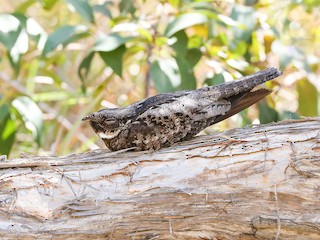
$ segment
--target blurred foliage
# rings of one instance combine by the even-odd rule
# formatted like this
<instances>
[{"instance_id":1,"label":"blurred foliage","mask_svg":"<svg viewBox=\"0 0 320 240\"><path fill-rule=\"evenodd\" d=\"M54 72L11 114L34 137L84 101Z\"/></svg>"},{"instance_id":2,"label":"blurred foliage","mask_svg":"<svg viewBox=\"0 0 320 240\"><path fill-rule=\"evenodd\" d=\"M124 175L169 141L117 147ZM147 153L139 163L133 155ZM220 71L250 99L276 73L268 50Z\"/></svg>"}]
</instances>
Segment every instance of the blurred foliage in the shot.
<instances>
[{"instance_id":1,"label":"blurred foliage","mask_svg":"<svg viewBox=\"0 0 320 240\"><path fill-rule=\"evenodd\" d=\"M77 0L18 0L3 2L0 14L0 154L10 154L14 157L21 152L34 153L64 154L92 149L103 145L86 123L81 126L81 118L88 113L104 107L124 106L148 96L158 93L218 84L252 73L270 66L277 66L285 71L284 76L275 81L266 84L276 92L257 105L217 125L221 129L260 122L264 123L290 118L297 118L301 115L314 116L319 114L320 32L320 10L316 0L287 0L283 1L269 0L224 1L178 0L95 1Z\"/></svg>"}]
</instances>

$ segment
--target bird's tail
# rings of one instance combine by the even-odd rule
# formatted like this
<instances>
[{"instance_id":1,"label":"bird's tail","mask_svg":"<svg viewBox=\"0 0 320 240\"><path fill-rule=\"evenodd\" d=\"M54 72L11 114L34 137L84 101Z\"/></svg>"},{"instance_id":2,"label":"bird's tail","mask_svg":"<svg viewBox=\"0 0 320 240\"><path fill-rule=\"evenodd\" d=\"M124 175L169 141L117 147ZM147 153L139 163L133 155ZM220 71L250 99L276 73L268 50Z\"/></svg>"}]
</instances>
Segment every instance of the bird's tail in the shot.
<instances>
[{"instance_id":1,"label":"bird's tail","mask_svg":"<svg viewBox=\"0 0 320 240\"><path fill-rule=\"evenodd\" d=\"M273 79L276 78L282 74L282 71L274 67L270 67L270 68L265 69L250 75L241 78L235 81L233 81L223 84L215 86L211 86L206 88L203 88L203 90L209 90L207 91L213 90L217 91L221 97L226 98L231 97L240 93L242 93L250 91L255 87L263 83Z\"/></svg>"}]
</instances>

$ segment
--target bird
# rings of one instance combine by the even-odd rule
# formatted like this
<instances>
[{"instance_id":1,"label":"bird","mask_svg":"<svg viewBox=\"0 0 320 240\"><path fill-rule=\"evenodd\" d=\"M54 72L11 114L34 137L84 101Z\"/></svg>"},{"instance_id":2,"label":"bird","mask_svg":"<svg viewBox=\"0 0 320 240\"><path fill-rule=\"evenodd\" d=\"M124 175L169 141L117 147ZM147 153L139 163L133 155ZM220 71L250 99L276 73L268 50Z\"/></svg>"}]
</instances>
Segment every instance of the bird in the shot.
<instances>
[{"instance_id":1,"label":"bird","mask_svg":"<svg viewBox=\"0 0 320 240\"><path fill-rule=\"evenodd\" d=\"M265 82L276 78L282 74L280 70L274 67L270 67L239 79L214 86L208 86L194 90L183 90L171 93L164 93L153 96L134 103L125 107L104 109L91 113L82 119L82 121L88 121L95 132L99 135L110 150L114 151L131 148L136 151L157 150L164 147L168 147L177 142L189 140L205 128L221 121L245 109L269 95L272 91L265 88L255 88Z\"/></svg>"}]
</instances>

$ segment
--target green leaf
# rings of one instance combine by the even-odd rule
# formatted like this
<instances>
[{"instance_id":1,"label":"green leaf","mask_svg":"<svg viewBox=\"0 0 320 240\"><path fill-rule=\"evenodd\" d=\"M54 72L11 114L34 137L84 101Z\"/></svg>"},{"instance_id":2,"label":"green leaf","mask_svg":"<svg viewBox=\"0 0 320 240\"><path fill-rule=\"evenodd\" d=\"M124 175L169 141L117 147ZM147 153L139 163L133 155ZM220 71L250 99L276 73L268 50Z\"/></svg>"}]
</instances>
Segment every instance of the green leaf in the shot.
<instances>
[{"instance_id":1,"label":"green leaf","mask_svg":"<svg viewBox=\"0 0 320 240\"><path fill-rule=\"evenodd\" d=\"M172 36L176 38L176 42L172 45L172 47L175 51L177 55L184 55L186 53L188 45L188 38L184 30L182 30L177 32Z\"/></svg>"},{"instance_id":2,"label":"green leaf","mask_svg":"<svg viewBox=\"0 0 320 240\"><path fill-rule=\"evenodd\" d=\"M113 33L109 35L101 35L93 48L93 51L99 52L99 54L105 63L111 67L115 73L121 77L122 77L122 61L123 56L126 51L125 43L135 38L133 37L124 37L116 33Z\"/></svg>"},{"instance_id":3,"label":"green leaf","mask_svg":"<svg viewBox=\"0 0 320 240\"><path fill-rule=\"evenodd\" d=\"M169 37L182 30L194 25L206 23L208 20L208 18L204 15L200 13L186 13L179 16L169 23L166 29L164 34Z\"/></svg>"},{"instance_id":4,"label":"green leaf","mask_svg":"<svg viewBox=\"0 0 320 240\"><path fill-rule=\"evenodd\" d=\"M95 5L91 8L93 8L93 11L98 12L110 18L112 18L112 15L110 11L107 6L113 4L110 2L103 2L105 3Z\"/></svg>"},{"instance_id":5,"label":"green leaf","mask_svg":"<svg viewBox=\"0 0 320 240\"><path fill-rule=\"evenodd\" d=\"M314 8L319 6L319 4L318 0L304 0L302 1L303 5L305 5L307 12L312 12L313 9L314 11ZM300 5L301 3L299 0L298 4Z\"/></svg>"},{"instance_id":6,"label":"green leaf","mask_svg":"<svg viewBox=\"0 0 320 240\"><path fill-rule=\"evenodd\" d=\"M298 99L299 105L299 113L304 116L317 116L318 114L318 92L314 85L309 82L308 79L302 79L297 82Z\"/></svg>"},{"instance_id":7,"label":"green leaf","mask_svg":"<svg viewBox=\"0 0 320 240\"><path fill-rule=\"evenodd\" d=\"M57 29L57 30L50 34L45 44L43 51L43 56L47 55L49 53L55 49L56 47L60 45L60 44L64 46L64 47L71 42L73 42L81 38L83 38L89 35L87 27L83 25L79 25L75 26L66 25Z\"/></svg>"},{"instance_id":8,"label":"green leaf","mask_svg":"<svg viewBox=\"0 0 320 240\"><path fill-rule=\"evenodd\" d=\"M175 8L177 8L179 6L180 0L168 0L169 4L173 6Z\"/></svg>"},{"instance_id":9,"label":"green leaf","mask_svg":"<svg viewBox=\"0 0 320 240\"><path fill-rule=\"evenodd\" d=\"M126 51L126 47L123 45L119 47L112 51L104 52L103 51L99 52L99 54L105 63L110 66L115 73L119 76L122 77L122 68L123 56Z\"/></svg>"},{"instance_id":10,"label":"green leaf","mask_svg":"<svg viewBox=\"0 0 320 240\"><path fill-rule=\"evenodd\" d=\"M22 55L28 51L28 42L29 44L28 35L25 26L26 16L19 14L12 15L14 14L0 14L0 42L6 47L8 54L9 59L11 64L17 73L19 72L19 66L20 60Z\"/></svg>"},{"instance_id":11,"label":"green leaf","mask_svg":"<svg viewBox=\"0 0 320 240\"><path fill-rule=\"evenodd\" d=\"M233 27L233 32L236 39L248 42L251 38L251 34L254 30L256 26L257 22L256 17L256 13L253 7L241 5L235 5L232 10L231 17L234 20L242 24L246 28L237 27Z\"/></svg>"},{"instance_id":12,"label":"green leaf","mask_svg":"<svg viewBox=\"0 0 320 240\"><path fill-rule=\"evenodd\" d=\"M25 13L29 7L35 3L36 3L36 0L26 0L28 1L23 1L20 5L19 4L17 8L16 6L15 12L18 13L18 12L21 13Z\"/></svg>"},{"instance_id":13,"label":"green leaf","mask_svg":"<svg viewBox=\"0 0 320 240\"><path fill-rule=\"evenodd\" d=\"M196 48L188 49L188 38L185 32L185 31L182 30L172 35L177 38L177 40L172 46L176 53L176 57L175 57L177 65L178 65L181 82L178 88L175 89L195 89L196 87L196 80L194 75L193 68L200 59L202 55L201 51L200 50Z\"/></svg>"},{"instance_id":14,"label":"green leaf","mask_svg":"<svg viewBox=\"0 0 320 240\"><path fill-rule=\"evenodd\" d=\"M10 52L11 48L13 48L18 37L21 31L20 21L14 16L11 14L0 14L0 26L1 24L0 33L0 41Z\"/></svg>"},{"instance_id":15,"label":"green leaf","mask_svg":"<svg viewBox=\"0 0 320 240\"><path fill-rule=\"evenodd\" d=\"M144 29L140 27L140 28L137 29L137 30L141 37L139 37L143 39L141 40L145 40L148 44L152 44L153 40L153 37L151 31L150 31L146 29ZM138 37L137 40L139 39Z\"/></svg>"},{"instance_id":16,"label":"green leaf","mask_svg":"<svg viewBox=\"0 0 320 240\"><path fill-rule=\"evenodd\" d=\"M67 1L79 14L81 16L88 21L92 23L94 23L94 19L93 10L91 6L89 4L87 0L67 0Z\"/></svg>"},{"instance_id":17,"label":"green leaf","mask_svg":"<svg viewBox=\"0 0 320 240\"><path fill-rule=\"evenodd\" d=\"M296 113L289 111L284 111L280 114L279 119L279 120L283 120L294 119L299 119L299 115L296 114Z\"/></svg>"},{"instance_id":18,"label":"green leaf","mask_svg":"<svg viewBox=\"0 0 320 240\"><path fill-rule=\"evenodd\" d=\"M218 13L217 9L211 1L191 1L190 6L191 7L196 10L200 11L201 10L205 10L209 11L213 13Z\"/></svg>"},{"instance_id":19,"label":"green leaf","mask_svg":"<svg viewBox=\"0 0 320 240\"><path fill-rule=\"evenodd\" d=\"M40 1L42 5L42 7L46 10L51 10L55 3L59 1L56 0L42 0Z\"/></svg>"},{"instance_id":20,"label":"green leaf","mask_svg":"<svg viewBox=\"0 0 320 240\"><path fill-rule=\"evenodd\" d=\"M202 40L202 37L201 37L197 35L194 35L190 37L188 41L188 47L189 49L196 48L201 48L204 44Z\"/></svg>"},{"instance_id":21,"label":"green leaf","mask_svg":"<svg viewBox=\"0 0 320 240\"><path fill-rule=\"evenodd\" d=\"M19 20L21 28L24 28L24 30L27 26L27 20L30 19L23 14L21 13L13 13L12 16L13 16Z\"/></svg>"},{"instance_id":22,"label":"green leaf","mask_svg":"<svg viewBox=\"0 0 320 240\"><path fill-rule=\"evenodd\" d=\"M284 68L291 64L297 68L298 69L302 69L306 71L306 72L310 72L310 68L306 54L301 50L303 49L293 46L286 46L282 44L279 40L275 40L272 45L272 51L277 54L280 58L280 68Z\"/></svg>"},{"instance_id":23,"label":"green leaf","mask_svg":"<svg viewBox=\"0 0 320 240\"><path fill-rule=\"evenodd\" d=\"M190 65L192 67L193 67L198 63L202 56L202 51L201 53L200 49L196 48L191 48L193 49L189 49L186 54L186 59Z\"/></svg>"},{"instance_id":24,"label":"green leaf","mask_svg":"<svg viewBox=\"0 0 320 240\"><path fill-rule=\"evenodd\" d=\"M274 122L279 120L279 117L277 111L276 111L272 108L268 106L268 104L264 101L263 101L259 103L259 117L260 123L264 124L267 123Z\"/></svg>"},{"instance_id":25,"label":"green leaf","mask_svg":"<svg viewBox=\"0 0 320 240\"><path fill-rule=\"evenodd\" d=\"M43 127L43 122L42 113L40 109L35 102L28 97L24 96L22 96L13 100L12 105L20 114L21 115L27 129L31 130L33 134L33 136L37 143L40 145L41 141L41 135Z\"/></svg>"},{"instance_id":26,"label":"green leaf","mask_svg":"<svg viewBox=\"0 0 320 240\"><path fill-rule=\"evenodd\" d=\"M14 142L16 130L16 126L10 115L9 109L9 105L7 104L3 104L5 105L0 106L0 154L3 155L9 155L10 152Z\"/></svg>"},{"instance_id":27,"label":"green leaf","mask_svg":"<svg viewBox=\"0 0 320 240\"><path fill-rule=\"evenodd\" d=\"M181 82L178 89L183 90L191 90L196 88L196 79L194 75L193 69L193 65L189 62L187 61L189 60L183 57L176 57L176 61L179 68L180 78L181 78Z\"/></svg>"},{"instance_id":28,"label":"green leaf","mask_svg":"<svg viewBox=\"0 0 320 240\"><path fill-rule=\"evenodd\" d=\"M256 62L262 61L262 59L264 59L265 48L264 47L261 43L256 32L255 31L252 35L252 42L250 48L249 46L249 50L251 57L251 61ZM245 53L247 46L245 45L243 46L245 50L242 54L246 54ZM238 50L238 53L240 56L242 51L239 52Z\"/></svg>"},{"instance_id":29,"label":"green leaf","mask_svg":"<svg viewBox=\"0 0 320 240\"><path fill-rule=\"evenodd\" d=\"M116 33L113 33L109 35L101 35L97 41L96 42L94 48L93 46L93 51L104 52L108 52L112 51L116 49L127 42L135 38L133 37L124 37Z\"/></svg>"},{"instance_id":30,"label":"green leaf","mask_svg":"<svg viewBox=\"0 0 320 240\"><path fill-rule=\"evenodd\" d=\"M136 9L134 5L134 1L122 0L121 1L119 5L119 7L121 15L125 15L124 16L128 14L128 13L132 15L135 13Z\"/></svg>"},{"instance_id":31,"label":"green leaf","mask_svg":"<svg viewBox=\"0 0 320 240\"><path fill-rule=\"evenodd\" d=\"M240 116L242 121L241 125L242 127L247 126L252 124L252 121L248 115L248 109L245 109L237 114L241 115Z\"/></svg>"},{"instance_id":32,"label":"green leaf","mask_svg":"<svg viewBox=\"0 0 320 240\"><path fill-rule=\"evenodd\" d=\"M79 68L78 69L78 75L80 78L82 86L82 91L84 94L86 90L85 87L85 81L87 77L90 70L92 60L94 56L95 52L91 52L84 58L80 64Z\"/></svg>"},{"instance_id":33,"label":"green leaf","mask_svg":"<svg viewBox=\"0 0 320 240\"><path fill-rule=\"evenodd\" d=\"M217 20L218 18L222 23L222 25L219 21L217 22L221 24L220 25L232 26L235 27L243 28L244 27L243 24L242 24L237 21L235 21L231 18L227 16L222 14L218 14L217 16Z\"/></svg>"},{"instance_id":34,"label":"green leaf","mask_svg":"<svg viewBox=\"0 0 320 240\"><path fill-rule=\"evenodd\" d=\"M11 15L11 16L15 18L19 21L19 29L21 29L24 31L26 31L29 36L32 40L36 41L37 44L38 42L38 49L42 50L44 45L47 38L47 34L41 26L32 18L28 18L24 15L20 13L15 13ZM26 45L24 47L26 52L28 49L28 41L26 41L22 43ZM11 41L13 41L13 39L9 39L9 45L14 44L16 43ZM4 27L4 31L6 31Z\"/></svg>"},{"instance_id":35,"label":"green leaf","mask_svg":"<svg viewBox=\"0 0 320 240\"><path fill-rule=\"evenodd\" d=\"M42 51L47 40L47 34L44 30L34 19L30 18L28 18L26 24L27 33L29 34L30 38L36 42L37 44L38 49Z\"/></svg>"},{"instance_id":36,"label":"green leaf","mask_svg":"<svg viewBox=\"0 0 320 240\"><path fill-rule=\"evenodd\" d=\"M150 74L153 81L155 85L155 87L158 93L172 92L176 90L177 88L181 83L181 81L177 64L174 60L175 59L160 59L154 61L151 66L151 70Z\"/></svg>"},{"instance_id":37,"label":"green leaf","mask_svg":"<svg viewBox=\"0 0 320 240\"><path fill-rule=\"evenodd\" d=\"M225 82L224 76L223 73L218 73L220 74L214 74L214 76L210 78L206 78L205 83L206 84L210 86L213 86L221 84Z\"/></svg>"},{"instance_id":38,"label":"green leaf","mask_svg":"<svg viewBox=\"0 0 320 240\"><path fill-rule=\"evenodd\" d=\"M245 41L239 40L232 41L232 39L229 44L229 47L231 51L234 55L235 56L244 56L246 53L248 48L248 44Z\"/></svg>"}]
</instances>

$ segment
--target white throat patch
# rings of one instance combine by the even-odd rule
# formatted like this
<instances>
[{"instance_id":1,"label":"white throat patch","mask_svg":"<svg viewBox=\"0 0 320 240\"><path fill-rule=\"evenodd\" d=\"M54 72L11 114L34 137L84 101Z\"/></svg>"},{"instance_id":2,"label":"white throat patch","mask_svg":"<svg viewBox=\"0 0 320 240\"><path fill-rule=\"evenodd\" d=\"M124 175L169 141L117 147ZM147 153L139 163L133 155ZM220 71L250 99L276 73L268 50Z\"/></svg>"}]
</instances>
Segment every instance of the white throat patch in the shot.
<instances>
[{"instance_id":1,"label":"white throat patch","mask_svg":"<svg viewBox=\"0 0 320 240\"><path fill-rule=\"evenodd\" d=\"M119 129L115 131L106 131L105 133L101 132L97 134L103 139L112 139L114 138L120 133L121 129Z\"/></svg>"}]
</instances>

